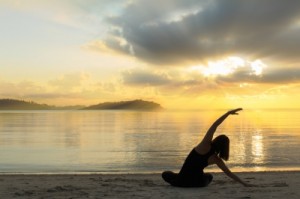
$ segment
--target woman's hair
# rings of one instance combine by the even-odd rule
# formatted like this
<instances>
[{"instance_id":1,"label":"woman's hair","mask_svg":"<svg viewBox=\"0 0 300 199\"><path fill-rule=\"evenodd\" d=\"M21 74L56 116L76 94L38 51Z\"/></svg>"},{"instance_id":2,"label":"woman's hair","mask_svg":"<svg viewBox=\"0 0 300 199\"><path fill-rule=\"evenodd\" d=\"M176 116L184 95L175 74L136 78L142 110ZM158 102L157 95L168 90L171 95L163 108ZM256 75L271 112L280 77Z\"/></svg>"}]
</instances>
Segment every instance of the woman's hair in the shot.
<instances>
[{"instance_id":1,"label":"woman's hair","mask_svg":"<svg viewBox=\"0 0 300 199\"><path fill-rule=\"evenodd\" d=\"M212 142L212 146L215 150L216 154L221 158L227 161L229 158L229 142L230 144L229 138L225 135L220 135L215 138L214 138Z\"/></svg>"}]
</instances>

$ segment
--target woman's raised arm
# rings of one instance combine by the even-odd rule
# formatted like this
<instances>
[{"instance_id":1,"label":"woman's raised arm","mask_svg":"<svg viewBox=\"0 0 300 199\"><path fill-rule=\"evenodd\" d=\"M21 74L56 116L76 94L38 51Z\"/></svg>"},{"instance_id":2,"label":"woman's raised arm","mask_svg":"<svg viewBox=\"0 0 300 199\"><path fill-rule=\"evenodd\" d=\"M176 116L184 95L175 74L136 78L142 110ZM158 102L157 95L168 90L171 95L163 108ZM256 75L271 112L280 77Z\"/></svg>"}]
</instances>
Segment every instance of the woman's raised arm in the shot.
<instances>
[{"instance_id":1,"label":"woman's raised arm","mask_svg":"<svg viewBox=\"0 0 300 199\"><path fill-rule=\"evenodd\" d=\"M213 138L213 136L218 126L230 115L238 115L238 113L237 112L242 110L242 108L236 108L238 109L234 109L227 112L214 122L207 132L202 141L202 143L205 143L210 144Z\"/></svg>"}]
</instances>

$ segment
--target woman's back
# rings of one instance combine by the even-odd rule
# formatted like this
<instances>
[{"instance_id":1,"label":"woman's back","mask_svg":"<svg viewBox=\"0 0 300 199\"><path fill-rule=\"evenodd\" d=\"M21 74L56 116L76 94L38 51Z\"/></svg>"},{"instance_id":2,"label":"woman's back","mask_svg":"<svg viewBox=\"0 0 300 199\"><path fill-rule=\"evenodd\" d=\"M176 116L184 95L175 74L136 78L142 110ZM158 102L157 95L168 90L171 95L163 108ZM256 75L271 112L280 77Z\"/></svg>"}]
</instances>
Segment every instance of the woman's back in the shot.
<instances>
[{"instance_id":1,"label":"woman's back","mask_svg":"<svg viewBox=\"0 0 300 199\"><path fill-rule=\"evenodd\" d=\"M204 155L198 153L195 148L190 152L185 161L179 173L179 174L184 176L195 175L200 174L198 175L203 175L203 170L207 165L208 167L208 161L209 157L215 153L214 149L212 146L211 148L206 154L202 154Z\"/></svg>"}]
</instances>

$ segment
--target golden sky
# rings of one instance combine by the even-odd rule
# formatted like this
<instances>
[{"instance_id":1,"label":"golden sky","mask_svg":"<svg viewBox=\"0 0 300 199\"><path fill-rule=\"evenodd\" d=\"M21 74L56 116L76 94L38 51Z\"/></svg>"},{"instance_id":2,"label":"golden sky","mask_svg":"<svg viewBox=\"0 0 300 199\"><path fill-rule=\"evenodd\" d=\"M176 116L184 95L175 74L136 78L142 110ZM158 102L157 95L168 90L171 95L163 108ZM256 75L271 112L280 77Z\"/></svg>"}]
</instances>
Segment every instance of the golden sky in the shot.
<instances>
[{"instance_id":1,"label":"golden sky","mask_svg":"<svg viewBox=\"0 0 300 199\"><path fill-rule=\"evenodd\" d=\"M0 0L0 70L0 98L16 98L57 105L88 105L108 101L140 99L155 101L167 108L207 109L239 107L250 108L299 108L300 94L300 0L253 0L249 1L233 0L166 0L162 1L130 0Z\"/></svg>"}]
</instances>

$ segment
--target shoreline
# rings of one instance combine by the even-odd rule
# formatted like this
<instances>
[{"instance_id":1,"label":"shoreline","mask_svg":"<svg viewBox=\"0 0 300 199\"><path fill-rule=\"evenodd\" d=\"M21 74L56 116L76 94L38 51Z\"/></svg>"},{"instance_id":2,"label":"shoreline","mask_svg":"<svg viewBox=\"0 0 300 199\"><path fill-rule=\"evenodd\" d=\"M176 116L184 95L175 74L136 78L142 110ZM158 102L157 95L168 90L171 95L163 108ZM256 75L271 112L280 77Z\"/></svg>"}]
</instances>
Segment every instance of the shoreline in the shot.
<instances>
[{"instance_id":1,"label":"shoreline","mask_svg":"<svg viewBox=\"0 0 300 199\"><path fill-rule=\"evenodd\" d=\"M0 176L11 175L157 175L162 174L163 170L159 171L141 171L137 172L117 171L50 171L30 172L32 171L24 172L20 172L16 171L8 172L7 171L1 172L0 170ZM270 168L266 169L256 169L258 170L244 169L236 170L231 168L232 173L262 173L266 172L270 173L277 172L300 172L300 168L296 167L294 168L278 168L274 169ZM224 172L219 169L205 169L204 172L207 173L215 173L215 174ZM174 172L178 172L180 170L174 170Z\"/></svg>"},{"instance_id":2,"label":"shoreline","mask_svg":"<svg viewBox=\"0 0 300 199\"><path fill-rule=\"evenodd\" d=\"M19 175L28 176L33 175L31 176L46 175L117 175L159 175L164 171L152 172L147 172L149 171L141 172L127 172L123 171L119 172L106 172L98 171L100 172L90 171L82 171L84 172L78 171L71 171L69 172L0 172L0 178L1 176L12 175ZM281 170L263 170L251 171L253 170L246 171L240 170L242 171L237 171L231 170L232 172L236 174L259 173L278 173L285 172L283 173L296 172L300 172L300 169L296 169L292 170L288 169L287 170L283 169ZM214 170L210 171L205 169L204 173L208 173L217 174L222 173L224 172L220 170L218 171ZM179 171L174 170L175 173Z\"/></svg>"},{"instance_id":3,"label":"shoreline","mask_svg":"<svg viewBox=\"0 0 300 199\"><path fill-rule=\"evenodd\" d=\"M300 198L300 171L265 171L251 172L234 172L243 180L253 184L258 185L258 187L245 187L233 181L221 172L211 172L214 177L213 181L208 187L202 188L179 188L170 186L162 180L159 173L137 174L133 173L129 174L40 174L0 174L0 198L96 198L122 198L126 199L139 198L223 198L296 198Z\"/></svg>"}]
</instances>

